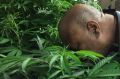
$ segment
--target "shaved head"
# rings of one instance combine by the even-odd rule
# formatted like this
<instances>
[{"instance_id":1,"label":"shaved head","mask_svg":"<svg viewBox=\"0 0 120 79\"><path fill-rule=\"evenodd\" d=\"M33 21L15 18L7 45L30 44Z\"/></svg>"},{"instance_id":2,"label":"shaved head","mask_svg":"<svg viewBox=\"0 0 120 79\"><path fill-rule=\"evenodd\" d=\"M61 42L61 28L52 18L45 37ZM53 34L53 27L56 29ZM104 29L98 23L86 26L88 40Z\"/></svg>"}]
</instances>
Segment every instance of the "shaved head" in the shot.
<instances>
[{"instance_id":1,"label":"shaved head","mask_svg":"<svg viewBox=\"0 0 120 79\"><path fill-rule=\"evenodd\" d=\"M62 41L67 44L70 45L70 43L74 40L71 40L75 37L72 35L75 35L76 30L73 30L80 27L86 28L88 20L89 21L90 20L94 20L99 21L101 17L101 14L98 10L91 6L83 4L77 4L75 5L68 11L67 11L65 15L61 20L59 24L59 30L60 36ZM79 24L79 26L74 26L75 22L77 24Z\"/></svg>"},{"instance_id":2,"label":"shaved head","mask_svg":"<svg viewBox=\"0 0 120 79\"><path fill-rule=\"evenodd\" d=\"M67 11L64 17L60 20L58 29L60 37L63 43L67 44L71 49L78 50L82 49L89 50L100 51L100 52L108 49L112 41L113 43L114 33L115 29L114 16L108 14L104 14L95 8L91 6L83 4L75 4L71 9Z\"/></svg>"}]
</instances>

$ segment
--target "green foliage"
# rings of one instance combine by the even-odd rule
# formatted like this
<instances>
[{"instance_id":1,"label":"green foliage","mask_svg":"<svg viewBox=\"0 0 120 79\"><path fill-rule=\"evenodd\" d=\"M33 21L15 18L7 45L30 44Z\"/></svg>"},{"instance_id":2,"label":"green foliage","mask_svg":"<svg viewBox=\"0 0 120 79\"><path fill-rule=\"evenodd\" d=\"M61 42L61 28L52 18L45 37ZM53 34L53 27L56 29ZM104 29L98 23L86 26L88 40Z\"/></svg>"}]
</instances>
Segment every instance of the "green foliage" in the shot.
<instances>
[{"instance_id":1,"label":"green foliage","mask_svg":"<svg viewBox=\"0 0 120 79\"><path fill-rule=\"evenodd\" d=\"M68 48L62 44L59 38L57 26L60 19L63 15L70 7L76 3L83 3L94 6L100 10L101 10L100 6L97 4L98 2L94 0L0 0L0 79L119 79L120 73L119 62L116 61L112 59L115 56L106 57L102 56L102 55L95 52L86 50L76 51L77 52L66 49Z\"/></svg>"}]
</instances>

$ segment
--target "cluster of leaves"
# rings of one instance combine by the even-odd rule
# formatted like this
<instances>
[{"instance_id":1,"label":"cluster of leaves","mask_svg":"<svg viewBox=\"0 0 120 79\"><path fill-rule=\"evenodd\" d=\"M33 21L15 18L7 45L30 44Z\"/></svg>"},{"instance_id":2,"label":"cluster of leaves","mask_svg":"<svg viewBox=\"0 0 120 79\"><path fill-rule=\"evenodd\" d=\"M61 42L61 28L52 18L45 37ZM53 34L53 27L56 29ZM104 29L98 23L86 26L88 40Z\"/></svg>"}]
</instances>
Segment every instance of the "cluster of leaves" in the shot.
<instances>
[{"instance_id":1,"label":"cluster of leaves","mask_svg":"<svg viewBox=\"0 0 120 79\"><path fill-rule=\"evenodd\" d=\"M0 79L104 79L118 79L118 76L120 76L120 67L118 62L111 60L115 56L108 57L106 58L101 55L91 51L82 50L76 52L68 50L67 49L60 41L58 34L57 25L61 17L62 17L66 10L70 8L73 4L78 3L84 3L92 5L97 8L101 9L95 0L0 0Z\"/></svg>"}]
</instances>

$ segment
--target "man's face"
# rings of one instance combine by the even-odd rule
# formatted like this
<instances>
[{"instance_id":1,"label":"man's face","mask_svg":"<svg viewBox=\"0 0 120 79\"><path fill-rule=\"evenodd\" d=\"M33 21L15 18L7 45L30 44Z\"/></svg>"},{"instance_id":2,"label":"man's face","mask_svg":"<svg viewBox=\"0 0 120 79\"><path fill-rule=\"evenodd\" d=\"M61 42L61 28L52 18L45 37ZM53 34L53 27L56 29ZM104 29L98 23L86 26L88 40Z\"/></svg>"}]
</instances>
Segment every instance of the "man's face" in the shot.
<instances>
[{"instance_id":1,"label":"man's face","mask_svg":"<svg viewBox=\"0 0 120 79\"><path fill-rule=\"evenodd\" d=\"M71 37L70 44L69 45L71 49L78 50L78 49L81 50L86 49L90 49L89 46L90 44L88 43L90 43L88 39L88 34L86 33L88 33L86 29L79 27L75 27L75 26L71 28Z\"/></svg>"}]
</instances>

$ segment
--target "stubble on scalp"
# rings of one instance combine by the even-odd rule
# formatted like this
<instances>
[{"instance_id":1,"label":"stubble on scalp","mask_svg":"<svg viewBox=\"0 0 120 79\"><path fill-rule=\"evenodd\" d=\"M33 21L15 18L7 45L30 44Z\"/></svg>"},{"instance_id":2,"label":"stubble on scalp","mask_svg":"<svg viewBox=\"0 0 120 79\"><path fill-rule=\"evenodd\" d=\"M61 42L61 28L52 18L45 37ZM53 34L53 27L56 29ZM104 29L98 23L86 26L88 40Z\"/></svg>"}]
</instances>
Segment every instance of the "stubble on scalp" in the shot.
<instances>
[{"instance_id":1,"label":"stubble on scalp","mask_svg":"<svg viewBox=\"0 0 120 79\"><path fill-rule=\"evenodd\" d=\"M96 9L93 7L83 4L78 4L74 5L71 9L67 11L65 15L60 21L58 27L60 37L63 43L68 44L69 45L73 39L71 39L75 36L73 35L75 31L75 30L70 29L73 27L77 27L72 25L74 24L73 23L79 24L78 25L78 27L81 27L86 28L87 24L88 21L93 20L98 21L99 22L101 18L101 12ZM72 35L71 33L72 31Z\"/></svg>"}]
</instances>

